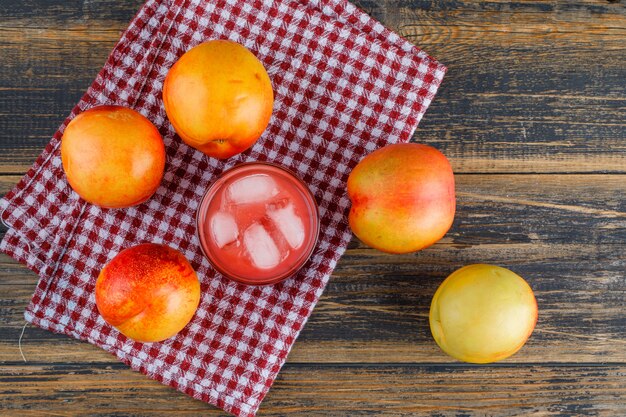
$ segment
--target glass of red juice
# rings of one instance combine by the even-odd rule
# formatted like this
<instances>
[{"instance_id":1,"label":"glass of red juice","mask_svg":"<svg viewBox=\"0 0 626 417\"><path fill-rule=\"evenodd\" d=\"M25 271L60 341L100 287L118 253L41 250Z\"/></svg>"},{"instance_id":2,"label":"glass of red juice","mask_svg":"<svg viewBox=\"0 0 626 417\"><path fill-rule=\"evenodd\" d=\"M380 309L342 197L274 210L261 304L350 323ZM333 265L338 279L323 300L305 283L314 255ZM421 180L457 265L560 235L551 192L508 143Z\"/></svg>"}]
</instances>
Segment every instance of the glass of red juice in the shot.
<instances>
[{"instance_id":1,"label":"glass of red juice","mask_svg":"<svg viewBox=\"0 0 626 417\"><path fill-rule=\"evenodd\" d=\"M297 272L311 256L316 245L320 226L318 207L313 195L304 182L286 169L276 164L258 162L241 164L225 172L209 187L199 207L197 218L197 228L202 250L213 267L225 277L248 285L264 285L277 283L288 278Z\"/></svg>"}]
</instances>

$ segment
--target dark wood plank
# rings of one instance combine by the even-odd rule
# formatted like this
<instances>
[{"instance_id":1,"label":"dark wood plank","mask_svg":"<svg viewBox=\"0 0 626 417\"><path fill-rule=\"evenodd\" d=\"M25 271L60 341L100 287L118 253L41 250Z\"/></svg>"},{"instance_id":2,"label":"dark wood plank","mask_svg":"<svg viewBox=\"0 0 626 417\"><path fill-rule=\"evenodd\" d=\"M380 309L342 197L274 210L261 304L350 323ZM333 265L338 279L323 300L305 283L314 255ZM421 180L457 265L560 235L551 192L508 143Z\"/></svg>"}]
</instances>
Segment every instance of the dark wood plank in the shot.
<instances>
[{"instance_id":1,"label":"dark wood plank","mask_svg":"<svg viewBox=\"0 0 626 417\"><path fill-rule=\"evenodd\" d=\"M484 262L507 266L527 279L536 292L540 310L538 326L529 343L511 362L626 362L626 330L623 313L626 303L626 256L623 243L626 239L626 182L623 175L457 175L459 204L456 221L449 235L433 247L416 254L392 256L364 247L355 240L339 264L326 291L296 345L291 359L303 362L450 362L431 340L427 318L431 298L441 281L454 270L466 264ZM5 256L0 263L0 299L3 323L0 329L0 361L11 361L19 357L16 343L24 323L22 314L37 281L34 275ZM29 326L24 339L24 352L33 361L88 360L94 349ZM98 355L99 360L112 361L108 355Z\"/></svg>"},{"instance_id":2,"label":"dark wood plank","mask_svg":"<svg viewBox=\"0 0 626 417\"><path fill-rule=\"evenodd\" d=\"M446 63L450 70L439 95L416 133L415 140L435 145L449 156L458 172L626 172L626 86L623 81L626 77L626 47L623 40L626 36L626 9L623 4L603 1L545 1L489 2L405 0L378 0L356 2L383 22ZM7 10L0 20L0 50L8 64L0 68L0 138L0 166L7 172L24 172L92 80L140 3L136 1L113 7L111 1L88 2L75 0L69 2L33 0Z\"/></svg>"},{"instance_id":3,"label":"dark wood plank","mask_svg":"<svg viewBox=\"0 0 626 417\"><path fill-rule=\"evenodd\" d=\"M26 0L22 1L10 0L4 0L1 5L6 6L2 13L6 18L15 19L25 19L29 27L40 27L50 23L50 17L57 24L79 21L88 24L100 21L114 21L122 23L130 19L143 4L145 0L129 0L122 2L115 0L99 0L95 1L85 0Z\"/></svg>"},{"instance_id":4,"label":"dark wood plank","mask_svg":"<svg viewBox=\"0 0 626 417\"><path fill-rule=\"evenodd\" d=\"M316 366L286 365L263 404L259 416L373 415L415 416L419 415L442 416L488 415L510 416L523 415L583 415L616 416L626 413L624 401L626 394L626 367L617 365L591 366L582 364L578 366L533 366L519 367L497 366L485 367L463 366L376 366L363 368L359 366ZM10 367L0 366L0 410L25 416L43 413L62 416L88 415L92 416L133 415L225 415L220 411L148 379L137 373L118 366L35 364L24 366L17 364Z\"/></svg>"},{"instance_id":5,"label":"dark wood plank","mask_svg":"<svg viewBox=\"0 0 626 417\"><path fill-rule=\"evenodd\" d=\"M413 0L399 2L400 11L387 13L396 28L411 41L422 46L449 66L449 72L440 93L424 119L416 136L417 140L433 143L453 158L456 170L466 172L624 172L626 167L625 83L626 69L623 64L626 59L626 9L623 4L614 4L604 1L575 2L521 1L495 1L485 2L447 1L439 2Z\"/></svg>"}]
</instances>

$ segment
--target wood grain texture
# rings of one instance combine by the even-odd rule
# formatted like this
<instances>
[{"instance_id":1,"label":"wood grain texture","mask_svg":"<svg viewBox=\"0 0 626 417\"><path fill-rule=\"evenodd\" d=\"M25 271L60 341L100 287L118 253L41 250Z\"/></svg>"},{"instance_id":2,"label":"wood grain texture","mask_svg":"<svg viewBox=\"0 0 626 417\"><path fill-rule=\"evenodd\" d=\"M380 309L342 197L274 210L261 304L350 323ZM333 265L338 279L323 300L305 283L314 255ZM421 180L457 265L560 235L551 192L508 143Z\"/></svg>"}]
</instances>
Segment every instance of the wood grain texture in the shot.
<instances>
[{"instance_id":1,"label":"wood grain texture","mask_svg":"<svg viewBox=\"0 0 626 417\"><path fill-rule=\"evenodd\" d=\"M449 72L437 97L414 138L438 147L451 159L457 172L603 172L626 173L626 86L623 81L626 77L626 6L605 1L555 2L551 1L483 2L458 1L376 0L356 3L449 66ZM0 52L8 64L0 68L0 141L6 152L0 153L0 165L8 172L24 172L93 79L141 2L81 1L31 1L24 4L5 0L8 12L0 21Z\"/></svg>"},{"instance_id":2,"label":"wood grain texture","mask_svg":"<svg viewBox=\"0 0 626 417\"><path fill-rule=\"evenodd\" d=\"M626 394L626 367L615 365L591 366L529 366L521 369L501 366L487 368L470 366L403 366L399 365L362 367L329 365L286 365L261 408L260 416L316 416L328 414L357 416L366 415L413 416L417 414L436 416L497 415L503 416L530 415L542 416L565 415L581 415L618 416L623 409L622 400ZM6 411L25 416L42 414L63 416L162 415L225 415L220 412L120 366L91 366L87 369L81 364L60 367L46 364L0 366L0 403Z\"/></svg>"},{"instance_id":3,"label":"wood grain texture","mask_svg":"<svg viewBox=\"0 0 626 417\"><path fill-rule=\"evenodd\" d=\"M436 146L449 157L457 174L458 212L453 228L441 242L418 254L391 256L369 249L354 239L258 415L274 416L417 415L442 416L585 415L626 416L626 120L626 6L623 1L587 0L356 0L357 5L446 64L450 71L413 139ZM143 0L0 0L0 194L9 190L25 172L94 77ZM225 415L221 412L130 370L99 348L28 326L21 344L28 363L22 363L17 343L23 324L23 314L38 277L6 256L0 254L0 415L95 415L99 416L190 415ZM479 261L507 266L527 279L535 291L540 308L537 328L526 346L508 361L488 366L463 365L445 356L430 338L427 317L431 297L442 280L456 268Z\"/></svg>"}]
</instances>

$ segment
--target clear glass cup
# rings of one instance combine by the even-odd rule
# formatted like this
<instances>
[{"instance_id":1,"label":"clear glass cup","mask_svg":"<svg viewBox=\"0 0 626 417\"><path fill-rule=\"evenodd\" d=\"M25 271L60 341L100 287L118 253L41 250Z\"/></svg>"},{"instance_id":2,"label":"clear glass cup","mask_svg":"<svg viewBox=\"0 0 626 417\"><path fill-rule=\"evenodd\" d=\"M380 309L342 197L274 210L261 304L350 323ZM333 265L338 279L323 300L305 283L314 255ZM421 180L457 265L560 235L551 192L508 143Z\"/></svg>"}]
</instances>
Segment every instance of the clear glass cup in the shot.
<instances>
[{"instance_id":1,"label":"clear glass cup","mask_svg":"<svg viewBox=\"0 0 626 417\"><path fill-rule=\"evenodd\" d=\"M316 246L319 234L320 222L317 202L305 183L288 170L276 164L261 162L241 164L223 173L208 189L201 202L197 215L197 231L203 252L213 267L224 276L235 281L250 285L265 285L278 283L294 275L310 258Z\"/></svg>"}]
</instances>

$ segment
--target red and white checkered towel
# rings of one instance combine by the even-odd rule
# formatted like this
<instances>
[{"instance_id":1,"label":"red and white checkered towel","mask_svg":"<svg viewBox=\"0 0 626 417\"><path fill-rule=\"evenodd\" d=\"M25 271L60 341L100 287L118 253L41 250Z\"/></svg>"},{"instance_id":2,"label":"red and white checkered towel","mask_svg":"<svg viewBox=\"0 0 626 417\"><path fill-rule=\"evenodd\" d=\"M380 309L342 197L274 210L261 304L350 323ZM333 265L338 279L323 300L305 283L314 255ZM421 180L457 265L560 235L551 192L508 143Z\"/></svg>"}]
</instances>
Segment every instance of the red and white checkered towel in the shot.
<instances>
[{"instance_id":1,"label":"red and white checkered towel","mask_svg":"<svg viewBox=\"0 0 626 417\"><path fill-rule=\"evenodd\" d=\"M25 316L27 320L43 328L86 340L112 353L134 369L201 400L214 404L237 416L254 416L352 236L347 223L346 181L351 169L368 153L390 143L408 141L435 94L446 68L344 0L150 0L143 6L111 54L104 68L25 177L1 200L2 220L10 227L0 249L24 263L41 277ZM253 287L237 284L218 275L203 257L196 234L195 215L199 202L210 183L223 171L243 161L273 161L293 170L309 185L319 204L322 225L319 243L311 259L297 275L275 286ZM275 91L275 107L270 126L253 148L224 162L212 159L182 143L167 120L161 97L162 82L176 59L193 46L206 40L219 38L235 40L253 51L267 68ZM71 190L62 171L59 146L64 127L78 113L99 104L129 105L149 118L161 130L167 149L166 171L162 185L151 200L137 207L121 210L102 209L84 202ZM162 343L146 344L130 341L101 319L94 302L94 284L99 271L119 250L143 242L165 243L182 251L197 271L201 281L202 297L199 309L190 324L176 336Z\"/></svg>"}]
</instances>

